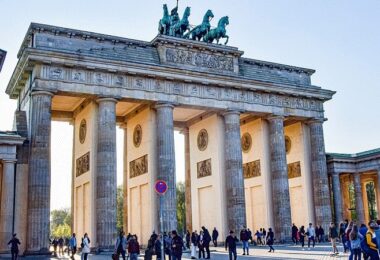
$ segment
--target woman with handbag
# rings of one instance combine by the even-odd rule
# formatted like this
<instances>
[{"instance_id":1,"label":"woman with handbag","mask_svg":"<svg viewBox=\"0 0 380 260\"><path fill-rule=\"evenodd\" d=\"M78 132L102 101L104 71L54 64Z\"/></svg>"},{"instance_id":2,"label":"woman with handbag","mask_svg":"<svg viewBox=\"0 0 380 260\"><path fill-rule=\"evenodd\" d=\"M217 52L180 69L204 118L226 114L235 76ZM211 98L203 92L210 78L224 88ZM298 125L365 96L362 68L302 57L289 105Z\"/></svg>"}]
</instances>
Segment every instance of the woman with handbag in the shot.
<instances>
[{"instance_id":1,"label":"woman with handbag","mask_svg":"<svg viewBox=\"0 0 380 260\"><path fill-rule=\"evenodd\" d=\"M82 241L81 245L82 249L81 259L83 260L87 260L88 255L90 252L90 248L89 243L90 245L90 238L89 240L88 235L89 234L85 233L83 239L82 237Z\"/></svg>"}]
</instances>

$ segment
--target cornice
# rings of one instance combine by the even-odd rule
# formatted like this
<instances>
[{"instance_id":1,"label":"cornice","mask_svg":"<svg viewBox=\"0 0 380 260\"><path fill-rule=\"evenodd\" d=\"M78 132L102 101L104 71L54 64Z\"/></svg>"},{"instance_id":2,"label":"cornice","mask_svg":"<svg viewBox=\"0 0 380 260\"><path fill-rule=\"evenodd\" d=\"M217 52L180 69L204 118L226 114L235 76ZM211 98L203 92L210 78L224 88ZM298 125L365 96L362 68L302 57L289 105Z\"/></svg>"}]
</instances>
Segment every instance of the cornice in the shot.
<instances>
[{"instance_id":1,"label":"cornice","mask_svg":"<svg viewBox=\"0 0 380 260\"><path fill-rule=\"evenodd\" d=\"M5 59L7 52L1 49L0 50L0 72L1 72Z\"/></svg>"}]
</instances>

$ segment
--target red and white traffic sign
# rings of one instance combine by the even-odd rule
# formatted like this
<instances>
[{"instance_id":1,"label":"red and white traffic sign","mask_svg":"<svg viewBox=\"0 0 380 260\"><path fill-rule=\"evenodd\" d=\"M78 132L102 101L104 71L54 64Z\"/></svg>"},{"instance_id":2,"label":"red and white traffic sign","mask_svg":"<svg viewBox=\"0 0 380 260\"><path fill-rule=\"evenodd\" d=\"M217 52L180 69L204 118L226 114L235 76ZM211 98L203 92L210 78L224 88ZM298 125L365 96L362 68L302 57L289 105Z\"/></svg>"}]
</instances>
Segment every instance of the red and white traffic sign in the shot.
<instances>
[{"instance_id":1,"label":"red and white traffic sign","mask_svg":"<svg viewBox=\"0 0 380 260\"><path fill-rule=\"evenodd\" d=\"M157 180L155 183L155 190L158 194L163 195L167 192L168 188L168 186L166 182L162 180Z\"/></svg>"}]
</instances>

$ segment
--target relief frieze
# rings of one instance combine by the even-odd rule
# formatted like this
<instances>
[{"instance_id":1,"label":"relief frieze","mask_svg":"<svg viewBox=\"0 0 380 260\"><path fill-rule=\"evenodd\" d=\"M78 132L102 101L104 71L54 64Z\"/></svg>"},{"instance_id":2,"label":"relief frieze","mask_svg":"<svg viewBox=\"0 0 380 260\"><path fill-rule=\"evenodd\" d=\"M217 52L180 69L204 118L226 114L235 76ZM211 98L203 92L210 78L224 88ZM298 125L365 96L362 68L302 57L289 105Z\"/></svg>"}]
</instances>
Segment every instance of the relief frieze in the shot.
<instances>
[{"instance_id":1,"label":"relief frieze","mask_svg":"<svg viewBox=\"0 0 380 260\"><path fill-rule=\"evenodd\" d=\"M129 163L129 178L133 178L147 173L148 171L148 160L147 156L149 155L145 155L141 157L134 160Z\"/></svg>"},{"instance_id":2,"label":"relief frieze","mask_svg":"<svg viewBox=\"0 0 380 260\"><path fill-rule=\"evenodd\" d=\"M90 152L87 152L86 154L82 156L77 159L76 160L76 177L78 177L87 172L90 170Z\"/></svg>"},{"instance_id":3,"label":"relief frieze","mask_svg":"<svg viewBox=\"0 0 380 260\"><path fill-rule=\"evenodd\" d=\"M247 179L256 177L261 176L261 171L260 160L255 160L257 161L254 161L243 164L243 173L244 179Z\"/></svg>"},{"instance_id":4,"label":"relief frieze","mask_svg":"<svg viewBox=\"0 0 380 260\"><path fill-rule=\"evenodd\" d=\"M301 177L301 170L300 161L299 161L297 162L296 162L288 164L287 169L288 167L288 178L290 179L294 178Z\"/></svg>"},{"instance_id":5,"label":"relief frieze","mask_svg":"<svg viewBox=\"0 0 380 260\"><path fill-rule=\"evenodd\" d=\"M211 160L212 159L208 159L197 163L197 178L201 178L205 177L210 176L212 175Z\"/></svg>"}]
</instances>

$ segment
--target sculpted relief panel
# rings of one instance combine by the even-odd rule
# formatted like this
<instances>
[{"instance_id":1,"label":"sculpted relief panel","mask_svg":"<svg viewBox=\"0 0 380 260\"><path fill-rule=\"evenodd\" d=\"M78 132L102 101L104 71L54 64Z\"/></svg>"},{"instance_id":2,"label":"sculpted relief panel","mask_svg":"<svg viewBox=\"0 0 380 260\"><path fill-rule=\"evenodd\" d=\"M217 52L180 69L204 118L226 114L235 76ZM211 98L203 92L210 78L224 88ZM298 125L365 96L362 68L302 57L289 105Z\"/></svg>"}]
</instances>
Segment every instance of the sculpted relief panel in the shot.
<instances>
[{"instance_id":1,"label":"sculpted relief panel","mask_svg":"<svg viewBox=\"0 0 380 260\"><path fill-rule=\"evenodd\" d=\"M197 163L197 178L202 178L207 176L211 176L212 174L211 163L211 159L208 159Z\"/></svg>"},{"instance_id":2,"label":"sculpted relief panel","mask_svg":"<svg viewBox=\"0 0 380 260\"><path fill-rule=\"evenodd\" d=\"M261 171L260 160L255 160L257 161L254 161L243 164L243 175L245 179L247 179L255 177L261 176Z\"/></svg>"},{"instance_id":3,"label":"sculpted relief panel","mask_svg":"<svg viewBox=\"0 0 380 260\"><path fill-rule=\"evenodd\" d=\"M142 175L148 172L148 160L147 156L149 155L145 155L143 156L132 161L131 160L129 167L130 165L129 177L132 178Z\"/></svg>"},{"instance_id":4,"label":"sculpted relief panel","mask_svg":"<svg viewBox=\"0 0 380 260\"><path fill-rule=\"evenodd\" d=\"M288 164L288 178L290 179L298 177L302 176L301 175L301 170L300 161L296 162Z\"/></svg>"},{"instance_id":5,"label":"sculpted relief panel","mask_svg":"<svg viewBox=\"0 0 380 260\"><path fill-rule=\"evenodd\" d=\"M213 99L219 101L229 101L242 103L255 104L280 107L292 109L299 109L323 112L323 103L322 101L301 97L294 97L271 93L267 93L251 90L238 89L192 83L161 79L157 79L149 77L140 77L115 73L99 73L92 71L85 72L70 68L59 68L43 64L41 74L41 79L47 79L51 81L61 81L87 84L90 89L93 85L120 88L173 95L177 95L187 97L194 97L208 99Z\"/></svg>"},{"instance_id":6,"label":"sculpted relief panel","mask_svg":"<svg viewBox=\"0 0 380 260\"><path fill-rule=\"evenodd\" d=\"M90 170L90 152L89 152L84 155L76 159L76 177L78 177L87 172Z\"/></svg>"}]
</instances>

